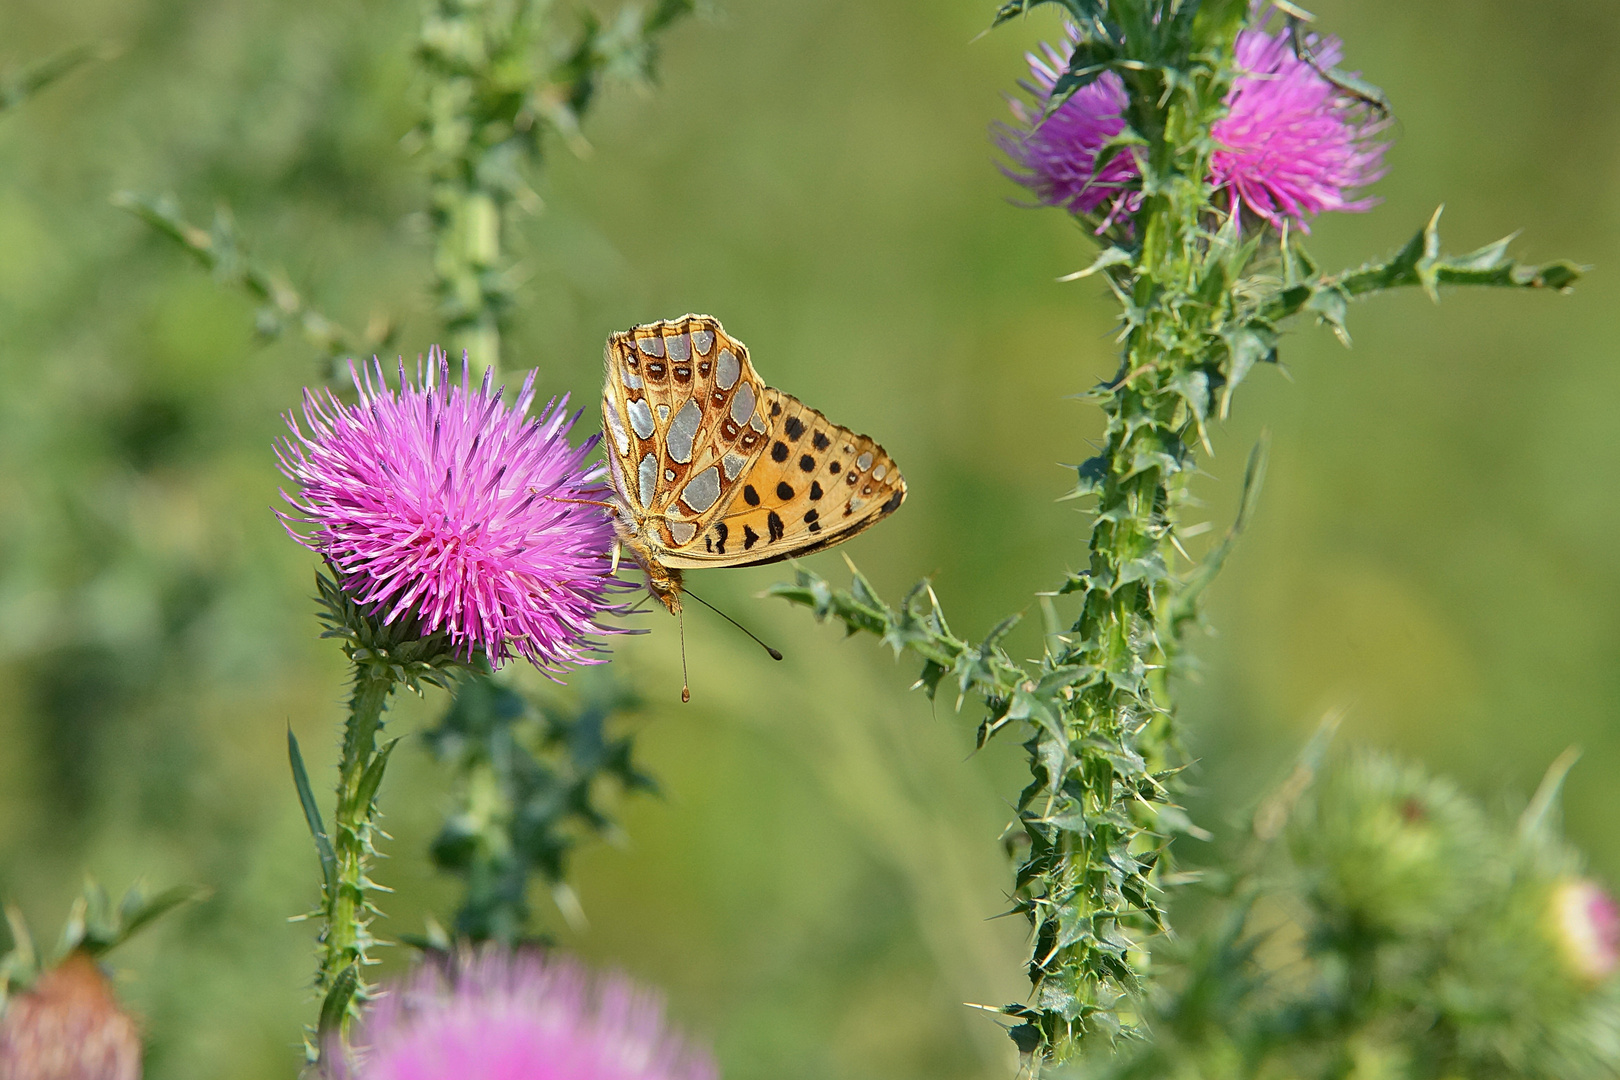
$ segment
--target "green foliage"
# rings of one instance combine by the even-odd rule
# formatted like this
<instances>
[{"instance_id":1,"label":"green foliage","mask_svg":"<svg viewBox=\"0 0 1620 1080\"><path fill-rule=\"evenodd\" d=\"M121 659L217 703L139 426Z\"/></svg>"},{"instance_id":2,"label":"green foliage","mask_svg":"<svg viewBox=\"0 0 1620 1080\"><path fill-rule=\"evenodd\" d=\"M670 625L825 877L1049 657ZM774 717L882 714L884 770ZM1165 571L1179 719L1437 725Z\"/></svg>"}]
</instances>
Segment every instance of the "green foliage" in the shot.
<instances>
[{"instance_id":1,"label":"green foliage","mask_svg":"<svg viewBox=\"0 0 1620 1080\"><path fill-rule=\"evenodd\" d=\"M229 212L222 207L217 210L211 226L207 231L187 221L173 197L149 197L126 191L116 193L111 201L183 248L224 287L241 290L262 303L255 320L256 332L265 339L277 337L293 324L317 352L317 360L324 379L331 381L346 377L338 362L341 357L363 358L385 352L394 340L396 327L391 319L380 315L373 318L361 335L350 331L320 312L280 273L260 264L246 249Z\"/></svg>"},{"instance_id":2,"label":"green foliage","mask_svg":"<svg viewBox=\"0 0 1620 1080\"><path fill-rule=\"evenodd\" d=\"M81 45L66 49L15 71L0 73L0 115L15 108L42 90L91 61L108 57L111 52L104 47L92 45Z\"/></svg>"},{"instance_id":3,"label":"green foliage","mask_svg":"<svg viewBox=\"0 0 1620 1080\"><path fill-rule=\"evenodd\" d=\"M657 792L656 782L634 765L630 737L611 737L606 729L611 719L637 705L622 685L604 678L589 679L577 705L538 701L488 676L469 673L457 687L455 698L436 728L423 733L435 757L456 771L460 803L431 846L438 867L460 875L466 882L465 898L452 926L456 936L476 942L495 940L510 945L534 940L527 890L536 875L548 889L566 918L578 920L579 904L567 881L567 858L583 837L616 837L618 828L602 802L605 787L625 792Z\"/></svg>"},{"instance_id":4,"label":"green foliage","mask_svg":"<svg viewBox=\"0 0 1620 1080\"><path fill-rule=\"evenodd\" d=\"M1250 864L1242 873L1210 875L1219 892L1208 930L1187 944L1166 943L1157 951L1162 975L1150 1000L1150 1039L1073 1072L1087 1078L1389 1077L1404 1080L1513 1077L1529 1080L1576 1080L1612 1076L1620 1053L1620 983L1611 976L1595 982L1569 961L1554 910L1559 889L1580 872L1580 859L1560 835L1553 806L1566 763L1555 766L1541 795L1516 822L1487 812L1453 784L1381 755L1364 753L1339 761L1318 780L1316 766L1307 765L1256 814Z\"/></svg>"},{"instance_id":5,"label":"green foliage","mask_svg":"<svg viewBox=\"0 0 1620 1080\"><path fill-rule=\"evenodd\" d=\"M426 87L425 113L415 135L432 181L431 206L436 240L434 272L441 317L451 336L452 352L466 352L476 372L499 366L501 333L512 303L515 278L502 249L506 220L517 210L533 212L541 205L525 174L542 162L547 135L555 133L580 152L587 150L580 125L603 80L613 76L644 83L654 77L658 34L695 7L694 0L657 0L649 7L630 2L607 24L586 9L572 33L560 23L551 0L426 0L417 52Z\"/></svg>"}]
</instances>

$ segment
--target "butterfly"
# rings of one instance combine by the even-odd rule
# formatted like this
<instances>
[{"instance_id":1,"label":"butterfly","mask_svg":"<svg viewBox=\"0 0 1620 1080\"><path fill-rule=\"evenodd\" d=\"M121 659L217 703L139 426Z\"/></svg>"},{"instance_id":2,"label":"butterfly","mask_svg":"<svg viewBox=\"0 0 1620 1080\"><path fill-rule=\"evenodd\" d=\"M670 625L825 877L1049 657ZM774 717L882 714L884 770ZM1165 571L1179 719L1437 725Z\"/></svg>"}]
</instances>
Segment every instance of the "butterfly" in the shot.
<instances>
[{"instance_id":1,"label":"butterfly","mask_svg":"<svg viewBox=\"0 0 1620 1080\"><path fill-rule=\"evenodd\" d=\"M611 334L605 349L606 374L602 406L605 448L610 468L617 538L644 570L650 590L674 615L681 612L683 570L694 568L752 566L809 554L849 539L897 509L906 497L906 484L891 457L873 439L834 424L796 398L761 382L744 347L709 316L691 314Z\"/></svg>"}]
</instances>

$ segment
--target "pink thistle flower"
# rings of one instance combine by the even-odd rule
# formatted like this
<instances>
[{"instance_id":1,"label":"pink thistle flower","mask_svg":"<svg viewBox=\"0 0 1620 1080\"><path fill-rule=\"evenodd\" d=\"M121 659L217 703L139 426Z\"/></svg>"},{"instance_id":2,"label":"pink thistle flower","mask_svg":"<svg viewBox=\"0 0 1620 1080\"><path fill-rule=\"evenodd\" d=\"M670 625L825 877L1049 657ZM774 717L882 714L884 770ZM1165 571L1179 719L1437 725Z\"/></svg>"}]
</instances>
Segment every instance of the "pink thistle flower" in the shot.
<instances>
[{"instance_id":1,"label":"pink thistle flower","mask_svg":"<svg viewBox=\"0 0 1620 1080\"><path fill-rule=\"evenodd\" d=\"M357 1032L355 1060L346 1062L334 1051L338 1080L717 1080L718 1072L708 1056L691 1048L665 1026L658 997L620 977L594 980L575 963L491 949L477 954L460 954L442 967L429 965L390 989L370 1007Z\"/></svg>"},{"instance_id":2,"label":"pink thistle flower","mask_svg":"<svg viewBox=\"0 0 1620 1080\"><path fill-rule=\"evenodd\" d=\"M1388 127L1388 119L1370 119L1367 105L1328 81L1316 68L1297 57L1286 34L1271 35L1256 27L1240 33L1234 48L1239 73L1226 100L1229 111L1211 130L1217 146L1212 162L1212 183L1228 196L1234 214L1241 204L1276 228L1290 220L1308 232L1307 217L1329 211L1358 212L1370 209L1378 200L1354 197L1354 192L1384 176L1382 157L1387 145L1376 138ZM1319 67L1330 70L1342 59L1342 42L1327 36L1310 42Z\"/></svg>"},{"instance_id":3,"label":"pink thistle flower","mask_svg":"<svg viewBox=\"0 0 1620 1080\"><path fill-rule=\"evenodd\" d=\"M1139 170L1129 149L1114 155L1099 171L1095 165L1104 145L1126 128L1123 112L1128 102L1122 81L1111 71L1077 91L1049 117L1042 119L1054 86L1066 68L1079 32L1071 25L1064 51L1042 42L1040 54L1026 54L1034 82L1020 80L1019 86L1033 99L1029 103L1009 96L1009 107L1019 126L995 125L996 143L1015 165L1002 171L1031 190L1041 204L1061 207L1075 214L1092 214L1107 206L1101 231L1117 217L1134 211L1140 203Z\"/></svg>"},{"instance_id":4,"label":"pink thistle flower","mask_svg":"<svg viewBox=\"0 0 1620 1080\"><path fill-rule=\"evenodd\" d=\"M1553 888L1548 913L1554 936L1569 967L1586 982L1595 983L1603 981L1620 969L1620 905L1598 885L1588 880L1572 878L1561 882Z\"/></svg>"},{"instance_id":5,"label":"pink thistle flower","mask_svg":"<svg viewBox=\"0 0 1620 1080\"><path fill-rule=\"evenodd\" d=\"M1242 207L1277 229L1288 222L1308 232L1308 217L1327 211L1366 211L1377 201L1355 193L1383 176L1382 156L1387 146L1377 138L1388 126L1387 120L1374 118L1366 105L1296 56L1287 35L1254 27L1240 32L1235 47L1238 72L1226 99L1228 111L1211 129L1216 144L1209 181L1237 214ZM1003 170L1031 190L1040 202L1087 215L1107 206L1099 232L1140 204L1138 164L1129 151L1115 155L1099 172L1094 165L1105 143L1121 133L1127 100L1122 80L1112 72L1105 73L1042 119L1058 78L1066 70L1079 32L1070 26L1066 49L1042 44L1042 55L1027 54L1033 81L1020 83L1033 100L1009 102L1018 127L999 126L996 139L1015 167ZM1342 57L1342 43L1327 36L1309 42L1321 67L1330 69Z\"/></svg>"},{"instance_id":6,"label":"pink thistle flower","mask_svg":"<svg viewBox=\"0 0 1620 1080\"><path fill-rule=\"evenodd\" d=\"M346 591L387 625L414 617L424 636L443 631L458 654L467 660L480 649L495 666L519 654L554 676L570 665L596 662L598 615L614 610L607 597L616 586L609 574L613 531L606 511L577 500L606 500L601 467L584 465L599 436L573 448L566 438L575 419L566 413L566 398L551 401L536 419L524 415L535 396L531 371L513 405L506 406L487 372L479 390L451 383L447 356L435 347L413 382L400 362L400 390L387 388L379 362L353 375L360 400L348 407L329 392L305 392L302 411L309 433L289 414L292 436L276 447L282 472L300 486L297 498L282 492L297 514L280 516L296 540L329 559ZM295 530L297 523L315 527L306 535Z\"/></svg>"}]
</instances>

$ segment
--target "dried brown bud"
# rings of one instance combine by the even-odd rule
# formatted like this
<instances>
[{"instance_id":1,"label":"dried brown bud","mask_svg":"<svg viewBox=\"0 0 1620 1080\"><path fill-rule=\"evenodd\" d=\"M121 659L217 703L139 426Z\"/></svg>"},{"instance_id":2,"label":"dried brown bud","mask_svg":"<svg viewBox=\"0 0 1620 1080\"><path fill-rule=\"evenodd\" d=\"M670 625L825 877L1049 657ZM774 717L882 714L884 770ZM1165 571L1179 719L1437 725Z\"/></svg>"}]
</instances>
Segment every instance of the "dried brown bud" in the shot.
<instances>
[{"instance_id":1,"label":"dried brown bud","mask_svg":"<svg viewBox=\"0 0 1620 1080\"><path fill-rule=\"evenodd\" d=\"M0 1080L139 1080L141 1073L141 1042L134 1022L119 1009L107 981L92 957L82 952L75 952L41 978L32 990L12 998L0 1023Z\"/></svg>"}]
</instances>

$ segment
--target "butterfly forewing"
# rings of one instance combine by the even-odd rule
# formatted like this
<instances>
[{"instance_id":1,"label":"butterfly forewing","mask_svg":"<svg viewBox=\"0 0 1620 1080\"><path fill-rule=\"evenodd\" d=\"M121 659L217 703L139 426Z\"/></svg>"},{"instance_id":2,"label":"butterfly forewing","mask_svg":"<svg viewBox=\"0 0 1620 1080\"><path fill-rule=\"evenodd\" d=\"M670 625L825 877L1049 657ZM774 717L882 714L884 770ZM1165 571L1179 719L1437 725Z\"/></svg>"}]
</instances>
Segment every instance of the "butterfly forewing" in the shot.
<instances>
[{"instance_id":1,"label":"butterfly forewing","mask_svg":"<svg viewBox=\"0 0 1620 1080\"><path fill-rule=\"evenodd\" d=\"M662 558L666 565L676 567L752 565L808 554L850 538L899 507L905 496L904 481L890 456L872 439L831 423L825 416L791 396L768 386L765 390L766 412L773 427L771 440L742 479L741 489L723 516L708 525L692 542Z\"/></svg>"},{"instance_id":2,"label":"butterfly forewing","mask_svg":"<svg viewBox=\"0 0 1620 1080\"><path fill-rule=\"evenodd\" d=\"M716 321L698 315L651 324L611 336L606 352L607 373L603 409L615 490L634 518L650 520L659 545L675 550L691 543L738 495L741 479L766 446L771 428L763 409L764 388L748 360L746 348L727 336Z\"/></svg>"}]
</instances>

